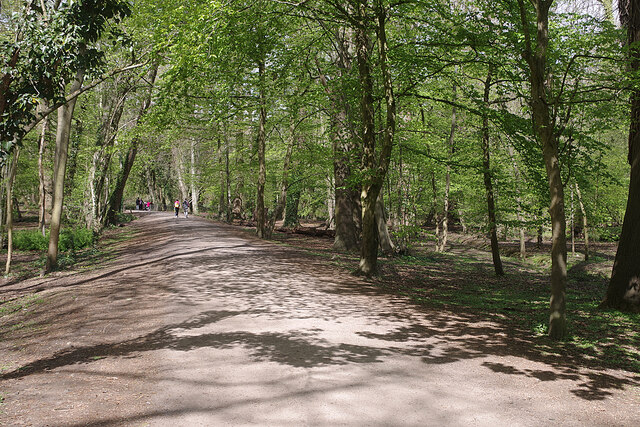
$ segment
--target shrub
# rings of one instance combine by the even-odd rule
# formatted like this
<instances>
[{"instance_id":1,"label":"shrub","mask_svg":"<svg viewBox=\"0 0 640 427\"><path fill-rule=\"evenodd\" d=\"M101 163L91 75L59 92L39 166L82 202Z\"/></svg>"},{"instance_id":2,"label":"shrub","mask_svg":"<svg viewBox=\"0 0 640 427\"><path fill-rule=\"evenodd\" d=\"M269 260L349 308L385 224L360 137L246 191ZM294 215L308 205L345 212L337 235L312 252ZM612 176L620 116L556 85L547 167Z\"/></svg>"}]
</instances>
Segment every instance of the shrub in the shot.
<instances>
[{"instance_id":1,"label":"shrub","mask_svg":"<svg viewBox=\"0 0 640 427\"><path fill-rule=\"evenodd\" d=\"M61 230L58 247L61 252L79 250L93 245L96 239L93 231L85 228L70 228ZM44 236L37 230L22 230L14 232L13 243L14 250L28 250L47 251L49 242L49 232Z\"/></svg>"},{"instance_id":2,"label":"shrub","mask_svg":"<svg viewBox=\"0 0 640 427\"><path fill-rule=\"evenodd\" d=\"M41 232L37 230L22 230L14 232L13 237L13 247L17 250L47 250L48 246L48 236L43 236Z\"/></svg>"},{"instance_id":3,"label":"shrub","mask_svg":"<svg viewBox=\"0 0 640 427\"><path fill-rule=\"evenodd\" d=\"M79 228L73 229L65 229L61 232L58 246L60 251L66 251L71 250L73 251L87 247L92 245L94 241L94 232L85 228Z\"/></svg>"},{"instance_id":4,"label":"shrub","mask_svg":"<svg viewBox=\"0 0 640 427\"><path fill-rule=\"evenodd\" d=\"M136 216L132 214L120 212L116 213L116 221L119 223L127 223L132 221L136 219Z\"/></svg>"},{"instance_id":5,"label":"shrub","mask_svg":"<svg viewBox=\"0 0 640 427\"><path fill-rule=\"evenodd\" d=\"M595 240L603 242L615 242L619 240L621 232L621 226L607 226L594 229Z\"/></svg>"}]
</instances>

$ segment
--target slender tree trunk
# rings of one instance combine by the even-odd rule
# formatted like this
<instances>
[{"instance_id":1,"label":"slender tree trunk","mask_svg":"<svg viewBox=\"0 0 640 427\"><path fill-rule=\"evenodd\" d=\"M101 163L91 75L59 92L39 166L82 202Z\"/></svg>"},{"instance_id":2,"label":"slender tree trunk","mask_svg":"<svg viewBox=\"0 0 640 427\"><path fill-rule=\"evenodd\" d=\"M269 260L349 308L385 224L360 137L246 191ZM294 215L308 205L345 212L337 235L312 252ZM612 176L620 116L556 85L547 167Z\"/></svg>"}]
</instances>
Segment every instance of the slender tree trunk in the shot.
<instances>
[{"instance_id":1,"label":"slender tree trunk","mask_svg":"<svg viewBox=\"0 0 640 427\"><path fill-rule=\"evenodd\" d=\"M543 242L543 226L539 225L537 229L536 238L536 245L537 249L541 249ZM541 220L541 212L540 210L540 215L536 216L536 220Z\"/></svg>"},{"instance_id":2,"label":"slender tree trunk","mask_svg":"<svg viewBox=\"0 0 640 427\"><path fill-rule=\"evenodd\" d=\"M228 161L226 161L226 148L228 145L228 137L227 137L226 128L223 132L224 143L225 147L222 146L222 139L218 136L218 163L220 168L219 171L219 181L220 189L218 205L218 218L221 220L228 220L228 198L229 200L228 191L227 177L228 167Z\"/></svg>"},{"instance_id":3,"label":"slender tree trunk","mask_svg":"<svg viewBox=\"0 0 640 427\"><path fill-rule=\"evenodd\" d=\"M570 215L571 237L571 248L572 256L574 257L576 256L575 245L575 221L574 198L574 194L572 189L571 189L570 194L571 202L570 211Z\"/></svg>"},{"instance_id":4,"label":"slender tree trunk","mask_svg":"<svg viewBox=\"0 0 640 427\"><path fill-rule=\"evenodd\" d=\"M39 140L38 161L39 187L38 191L39 197L39 211L38 228L44 237L46 234L45 226L46 214L46 192L44 166L44 155L46 144L46 139L49 127L49 119L47 115L43 120L41 132ZM44 104L45 108L48 104Z\"/></svg>"},{"instance_id":5,"label":"slender tree trunk","mask_svg":"<svg viewBox=\"0 0 640 427\"><path fill-rule=\"evenodd\" d=\"M460 209L458 210L458 214L461 226L462 226L462 230L463 234L467 234L468 230L468 229L465 219L464 221L463 211L464 210Z\"/></svg>"},{"instance_id":6,"label":"slender tree trunk","mask_svg":"<svg viewBox=\"0 0 640 427\"><path fill-rule=\"evenodd\" d=\"M98 210L98 194L96 193L95 184L96 167L98 163L97 157L99 156L97 151L93 153L91 165L89 169L88 176L88 190L90 198L90 209L89 218L86 219L87 228L96 229L96 221L97 217L96 213Z\"/></svg>"},{"instance_id":7,"label":"slender tree trunk","mask_svg":"<svg viewBox=\"0 0 640 427\"><path fill-rule=\"evenodd\" d=\"M446 170L445 183L444 206L442 230L442 236L438 250L438 252L444 252L445 250L448 237L449 200L451 180L451 166L447 163ZM456 107L452 106L452 113L451 126L449 140L449 155L452 156L454 152L455 137L455 133L457 125L456 112ZM453 100L457 100L456 91L456 86L454 83L453 90Z\"/></svg>"},{"instance_id":8,"label":"slender tree trunk","mask_svg":"<svg viewBox=\"0 0 640 427\"><path fill-rule=\"evenodd\" d=\"M629 134L629 142L628 161L631 167L628 199L621 234L611 277L605 298L601 306L625 311L640 312L640 92L636 88L631 95L631 118ZM636 73L640 70L640 51L637 46L640 36L640 1L635 0L620 3L620 19L622 24L627 27L630 62L629 67L631 72Z\"/></svg>"},{"instance_id":9,"label":"slender tree trunk","mask_svg":"<svg viewBox=\"0 0 640 427\"><path fill-rule=\"evenodd\" d=\"M327 212L328 216L327 223L327 229L335 229L335 184L332 176L327 177Z\"/></svg>"},{"instance_id":10,"label":"slender tree trunk","mask_svg":"<svg viewBox=\"0 0 640 427\"><path fill-rule=\"evenodd\" d=\"M435 172L433 169L431 172L431 184L433 196L432 200L433 208L433 220L435 225L435 229L434 233L435 233L436 242L435 251L438 252L440 247L441 236L440 231L440 221L438 213L437 196L437 189L435 176Z\"/></svg>"},{"instance_id":11,"label":"slender tree trunk","mask_svg":"<svg viewBox=\"0 0 640 427\"><path fill-rule=\"evenodd\" d=\"M492 75L493 70L490 64L484 87L484 95L483 97L484 109L482 113L482 140L483 162L483 172L484 182L487 204L487 208L492 256L495 274L499 276L504 275L504 272L499 251L499 247L497 235L497 227L495 203L490 161L490 140L488 116L489 103Z\"/></svg>"},{"instance_id":12,"label":"slender tree trunk","mask_svg":"<svg viewBox=\"0 0 640 427\"><path fill-rule=\"evenodd\" d=\"M564 191L559 160L558 142L557 137L554 133L554 123L551 117L550 107L551 103L547 95L550 90L546 85L551 81L547 73L547 52L549 43L548 12L554 0L532 0L536 10L536 27L535 50L533 52L528 19L526 15L524 0L518 0L523 27L525 31L525 50L522 55L528 61L530 72L529 76L531 88L531 106L535 131L540 142L547 175L551 201L549 209L552 227L552 241L551 256L552 260L551 277L551 288L549 336L554 339L564 339L567 330L566 317L567 250L566 243L566 220L564 202Z\"/></svg>"},{"instance_id":13,"label":"slender tree trunk","mask_svg":"<svg viewBox=\"0 0 640 427\"><path fill-rule=\"evenodd\" d=\"M175 159L176 171L176 177L181 196L180 200L182 201L188 198L189 192L184 178L184 164L183 153L179 146L174 148L173 153Z\"/></svg>"},{"instance_id":14,"label":"slender tree trunk","mask_svg":"<svg viewBox=\"0 0 640 427\"><path fill-rule=\"evenodd\" d=\"M230 161L230 145L229 141L228 134L225 133L225 169L226 201L226 222L230 223L232 219L232 213L230 204L231 202L230 198L231 190L231 184Z\"/></svg>"},{"instance_id":15,"label":"slender tree trunk","mask_svg":"<svg viewBox=\"0 0 640 427\"><path fill-rule=\"evenodd\" d=\"M586 211L581 194L577 181L575 184L575 188L578 199L579 204L581 211L583 223L584 245L584 253L585 261L589 261L589 254L590 250L589 246L589 242L588 223Z\"/></svg>"},{"instance_id":16,"label":"slender tree trunk","mask_svg":"<svg viewBox=\"0 0 640 427\"><path fill-rule=\"evenodd\" d=\"M265 228L266 224L264 195L266 180L266 163L265 159L266 143L266 134L265 130L266 120L265 89L264 75L265 71L265 64L261 60L258 64L258 68L260 79L260 92L259 123L257 141L258 160L259 164L256 209L257 213L256 224L256 233L259 238L265 238Z\"/></svg>"},{"instance_id":17,"label":"slender tree trunk","mask_svg":"<svg viewBox=\"0 0 640 427\"><path fill-rule=\"evenodd\" d=\"M521 182L521 176L517 162L515 157L513 147L508 145L508 153L511 159L514 169L514 175L516 187L516 204L517 202L516 218L520 225L519 228L519 236L520 256L521 260L526 258L526 244L523 209L522 205Z\"/></svg>"},{"instance_id":18,"label":"slender tree trunk","mask_svg":"<svg viewBox=\"0 0 640 427\"><path fill-rule=\"evenodd\" d=\"M9 166L6 161L2 166L1 172L2 171L0 184L0 248L3 248L5 241L6 221L4 217L5 213L6 203L6 181L8 180L9 170L10 170Z\"/></svg>"},{"instance_id":19,"label":"slender tree trunk","mask_svg":"<svg viewBox=\"0 0 640 427\"><path fill-rule=\"evenodd\" d=\"M198 198L199 200L199 190L195 164L195 140L192 139L190 149L190 158L191 162L190 164L191 186L191 191L192 201L191 206L194 214L199 214Z\"/></svg>"},{"instance_id":20,"label":"slender tree trunk","mask_svg":"<svg viewBox=\"0 0 640 427\"><path fill-rule=\"evenodd\" d=\"M275 222L280 218L281 218L286 207L287 193L289 183L288 179L290 163L296 138L294 128L295 127L291 126L290 133L290 139L283 163L283 169L281 185L279 198L273 213L270 218L268 226L266 229L267 238L271 238L275 226Z\"/></svg>"},{"instance_id":21,"label":"slender tree trunk","mask_svg":"<svg viewBox=\"0 0 640 427\"><path fill-rule=\"evenodd\" d=\"M380 248L384 254L389 255L393 254L395 250L395 247L392 241L387 225L387 218L385 214L385 211L382 193L382 191L379 196L378 200L376 204L376 217L377 227L379 239Z\"/></svg>"},{"instance_id":22,"label":"slender tree trunk","mask_svg":"<svg viewBox=\"0 0 640 427\"><path fill-rule=\"evenodd\" d=\"M64 198L64 185L68 154L70 134L73 114L77 98L74 98L66 104L58 108L58 119L54 165L53 194L49 244L45 269L46 274L54 270L57 266L59 236L61 225L62 213ZM79 70L73 83L71 84L70 93L73 93L81 88L84 76L84 70Z\"/></svg>"},{"instance_id":23,"label":"slender tree trunk","mask_svg":"<svg viewBox=\"0 0 640 427\"><path fill-rule=\"evenodd\" d=\"M5 275L10 273L13 249L13 189L19 158L20 150L17 143L14 143L14 153L9 173L6 182L6 217L7 239L7 258L5 268Z\"/></svg>"}]
</instances>

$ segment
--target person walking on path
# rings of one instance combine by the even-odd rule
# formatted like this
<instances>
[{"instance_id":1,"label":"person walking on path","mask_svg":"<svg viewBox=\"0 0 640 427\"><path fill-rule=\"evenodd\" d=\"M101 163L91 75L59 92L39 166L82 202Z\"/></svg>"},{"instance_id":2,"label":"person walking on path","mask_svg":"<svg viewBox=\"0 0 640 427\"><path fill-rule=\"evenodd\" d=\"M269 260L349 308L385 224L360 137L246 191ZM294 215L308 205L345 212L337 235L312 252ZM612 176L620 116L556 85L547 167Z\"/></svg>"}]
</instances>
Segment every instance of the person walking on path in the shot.
<instances>
[{"instance_id":1,"label":"person walking on path","mask_svg":"<svg viewBox=\"0 0 640 427\"><path fill-rule=\"evenodd\" d=\"M183 209L185 218L188 218L189 204L189 202L185 199L182 204Z\"/></svg>"},{"instance_id":2,"label":"person walking on path","mask_svg":"<svg viewBox=\"0 0 640 427\"><path fill-rule=\"evenodd\" d=\"M176 199L174 204L175 216L177 218L179 213L180 205L180 203L178 199Z\"/></svg>"}]
</instances>

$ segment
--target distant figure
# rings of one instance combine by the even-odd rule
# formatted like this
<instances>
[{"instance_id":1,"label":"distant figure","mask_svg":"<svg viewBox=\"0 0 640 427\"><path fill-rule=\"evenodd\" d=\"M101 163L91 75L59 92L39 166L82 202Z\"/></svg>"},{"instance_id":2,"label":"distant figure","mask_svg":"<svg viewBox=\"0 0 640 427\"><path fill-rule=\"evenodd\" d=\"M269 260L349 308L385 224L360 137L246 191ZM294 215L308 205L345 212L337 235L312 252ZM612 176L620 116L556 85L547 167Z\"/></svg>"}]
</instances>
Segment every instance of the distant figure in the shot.
<instances>
[{"instance_id":1,"label":"distant figure","mask_svg":"<svg viewBox=\"0 0 640 427\"><path fill-rule=\"evenodd\" d=\"M136 210L140 210L140 199L139 196L136 200Z\"/></svg>"},{"instance_id":2,"label":"distant figure","mask_svg":"<svg viewBox=\"0 0 640 427\"><path fill-rule=\"evenodd\" d=\"M151 203L149 200L146 204L146 210L149 211L151 210Z\"/></svg>"},{"instance_id":3,"label":"distant figure","mask_svg":"<svg viewBox=\"0 0 640 427\"><path fill-rule=\"evenodd\" d=\"M185 218L188 218L189 204L189 202L185 199L182 204Z\"/></svg>"},{"instance_id":4,"label":"distant figure","mask_svg":"<svg viewBox=\"0 0 640 427\"><path fill-rule=\"evenodd\" d=\"M180 205L180 203L178 199L176 199L174 204L175 216L177 218L179 213Z\"/></svg>"}]
</instances>

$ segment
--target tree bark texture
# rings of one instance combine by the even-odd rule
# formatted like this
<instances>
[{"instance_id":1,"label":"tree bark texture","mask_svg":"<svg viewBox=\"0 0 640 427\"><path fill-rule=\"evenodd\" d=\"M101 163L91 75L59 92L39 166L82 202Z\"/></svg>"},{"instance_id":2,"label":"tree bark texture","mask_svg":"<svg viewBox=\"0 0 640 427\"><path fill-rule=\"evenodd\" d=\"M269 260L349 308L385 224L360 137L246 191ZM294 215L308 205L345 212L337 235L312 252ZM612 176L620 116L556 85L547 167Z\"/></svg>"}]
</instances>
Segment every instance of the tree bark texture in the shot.
<instances>
[{"instance_id":1,"label":"tree bark texture","mask_svg":"<svg viewBox=\"0 0 640 427\"><path fill-rule=\"evenodd\" d=\"M360 245L361 221L360 190L351 182L352 170L357 155L355 142L358 137L352 125L354 121L350 119L350 106L342 89L334 90L330 87L324 74L320 68L319 62L316 58L319 74L319 79L331 103L332 108L331 119L331 128L334 174L335 201L334 210L335 235L333 249L337 251L355 251ZM352 68L352 59L349 52L353 42L348 31L345 36L340 31L335 36L336 42L335 46L337 55L334 62L338 70L338 78L344 77Z\"/></svg>"},{"instance_id":2,"label":"tree bark texture","mask_svg":"<svg viewBox=\"0 0 640 427\"><path fill-rule=\"evenodd\" d=\"M190 148L190 165L191 187L191 207L194 214L199 214L199 189L196 168L195 144L195 140L192 138Z\"/></svg>"},{"instance_id":3,"label":"tree bark texture","mask_svg":"<svg viewBox=\"0 0 640 427\"><path fill-rule=\"evenodd\" d=\"M9 175L6 180L6 218L7 240L7 256L5 268L5 274L9 274L11 266L13 249L13 187L15 180L19 158L20 150L17 143L15 143L14 153L9 172Z\"/></svg>"},{"instance_id":4,"label":"tree bark texture","mask_svg":"<svg viewBox=\"0 0 640 427\"><path fill-rule=\"evenodd\" d=\"M554 133L555 124L551 117L550 107L551 103L547 96L550 89L547 85L550 79L547 73L547 52L549 44L549 27L548 22L549 10L554 0L532 0L536 10L536 46L533 52L529 30L530 25L526 15L524 0L518 0L525 36L526 47L523 55L527 62L530 70L529 77L531 89L531 107L535 132L542 147L542 153L546 170L550 195L550 213L552 229L552 242L551 255L552 261L549 336L554 339L564 339L566 335L566 293L567 271L566 220L564 202L564 192L559 159L558 142L557 137Z\"/></svg>"},{"instance_id":5,"label":"tree bark texture","mask_svg":"<svg viewBox=\"0 0 640 427\"><path fill-rule=\"evenodd\" d=\"M381 186L376 186L377 177L373 176L375 172L375 131L372 71L370 62L371 52L371 43L368 32L368 20L365 0L360 0L357 5L358 25L355 32L356 52L361 95L360 106L362 133L362 160L364 176L361 193L362 213L362 236L360 261L358 272L366 275L377 274L378 235L375 218L375 206Z\"/></svg>"},{"instance_id":6,"label":"tree bark texture","mask_svg":"<svg viewBox=\"0 0 640 427\"><path fill-rule=\"evenodd\" d=\"M46 144L47 135L49 127L49 120L48 116L43 119L41 133L38 142L39 143L38 150L38 164L39 186L38 192L39 196L39 201L38 228L44 237L46 234L45 226L46 216L46 191L44 167L43 160L44 162L44 155Z\"/></svg>"},{"instance_id":7,"label":"tree bark texture","mask_svg":"<svg viewBox=\"0 0 640 427\"><path fill-rule=\"evenodd\" d=\"M488 221L492 256L495 274L499 276L504 275L504 272L499 251L499 244L497 234L497 229L496 212L490 160L490 139L488 115L489 101L492 76L492 67L490 64L484 86L484 92L483 97L484 109L482 113L482 141L483 163L483 174L487 206Z\"/></svg>"},{"instance_id":8,"label":"tree bark texture","mask_svg":"<svg viewBox=\"0 0 640 427\"><path fill-rule=\"evenodd\" d=\"M629 140L628 161L631 167L628 199L619 242L611 277L605 298L600 306L625 311L640 312L640 91L634 90L631 95L631 120L629 134ZM637 73L640 69L640 51L636 45L640 40L640 0L635 0L620 1L620 19L622 24L627 27L630 50L630 72Z\"/></svg>"},{"instance_id":9,"label":"tree bark texture","mask_svg":"<svg viewBox=\"0 0 640 427\"><path fill-rule=\"evenodd\" d=\"M46 274L54 270L57 266L59 234L60 233L64 196L64 185L68 155L69 142L73 115L77 98L74 98L66 104L58 108L58 119L54 160L53 194L49 244L45 269ZM81 88L84 76L84 70L79 70L74 81L71 85L70 92L73 92Z\"/></svg>"},{"instance_id":10,"label":"tree bark texture","mask_svg":"<svg viewBox=\"0 0 640 427\"><path fill-rule=\"evenodd\" d=\"M362 208L362 236L360 261L358 269L359 274L368 275L377 274L377 252L379 244L379 239L375 211L376 205L390 161L394 138L396 121L396 109L390 72L388 68L386 30L386 11L380 2L376 2L375 10L377 43L379 51L379 61L381 74L383 82L386 113L386 120L380 152L377 159L375 151L375 134L373 88L370 58L371 45L367 31L366 2L359 2L358 9L359 26L356 31L356 47L358 63L358 68L362 94L361 103L361 109L363 132L362 136L364 180L361 196Z\"/></svg>"},{"instance_id":11,"label":"tree bark texture","mask_svg":"<svg viewBox=\"0 0 640 427\"><path fill-rule=\"evenodd\" d=\"M265 67L264 62L260 61L258 64L258 68L260 80L260 91L259 96L260 100L259 111L259 117L257 141L258 162L259 164L257 188L256 213L257 211L256 224L256 233L259 238L265 238L265 231L266 221L264 195L266 180L266 162L265 158L266 144L266 132L265 128L266 124L265 85L264 79Z\"/></svg>"},{"instance_id":12,"label":"tree bark texture","mask_svg":"<svg viewBox=\"0 0 640 427\"><path fill-rule=\"evenodd\" d=\"M382 193L381 191L376 204L376 218L380 249L384 254L389 255L393 254L395 251L395 247L392 241L387 225L387 217L385 213L384 203Z\"/></svg>"},{"instance_id":13,"label":"tree bark texture","mask_svg":"<svg viewBox=\"0 0 640 427\"><path fill-rule=\"evenodd\" d=\"M580 189L577 181L575 184L575 188L578 200L578 201L582 216L583 227L584 245L584 260L587 261L589 260L590 252L588 225L588 220L585 205L584 205Z\"/></svg>"}]
</instances>

